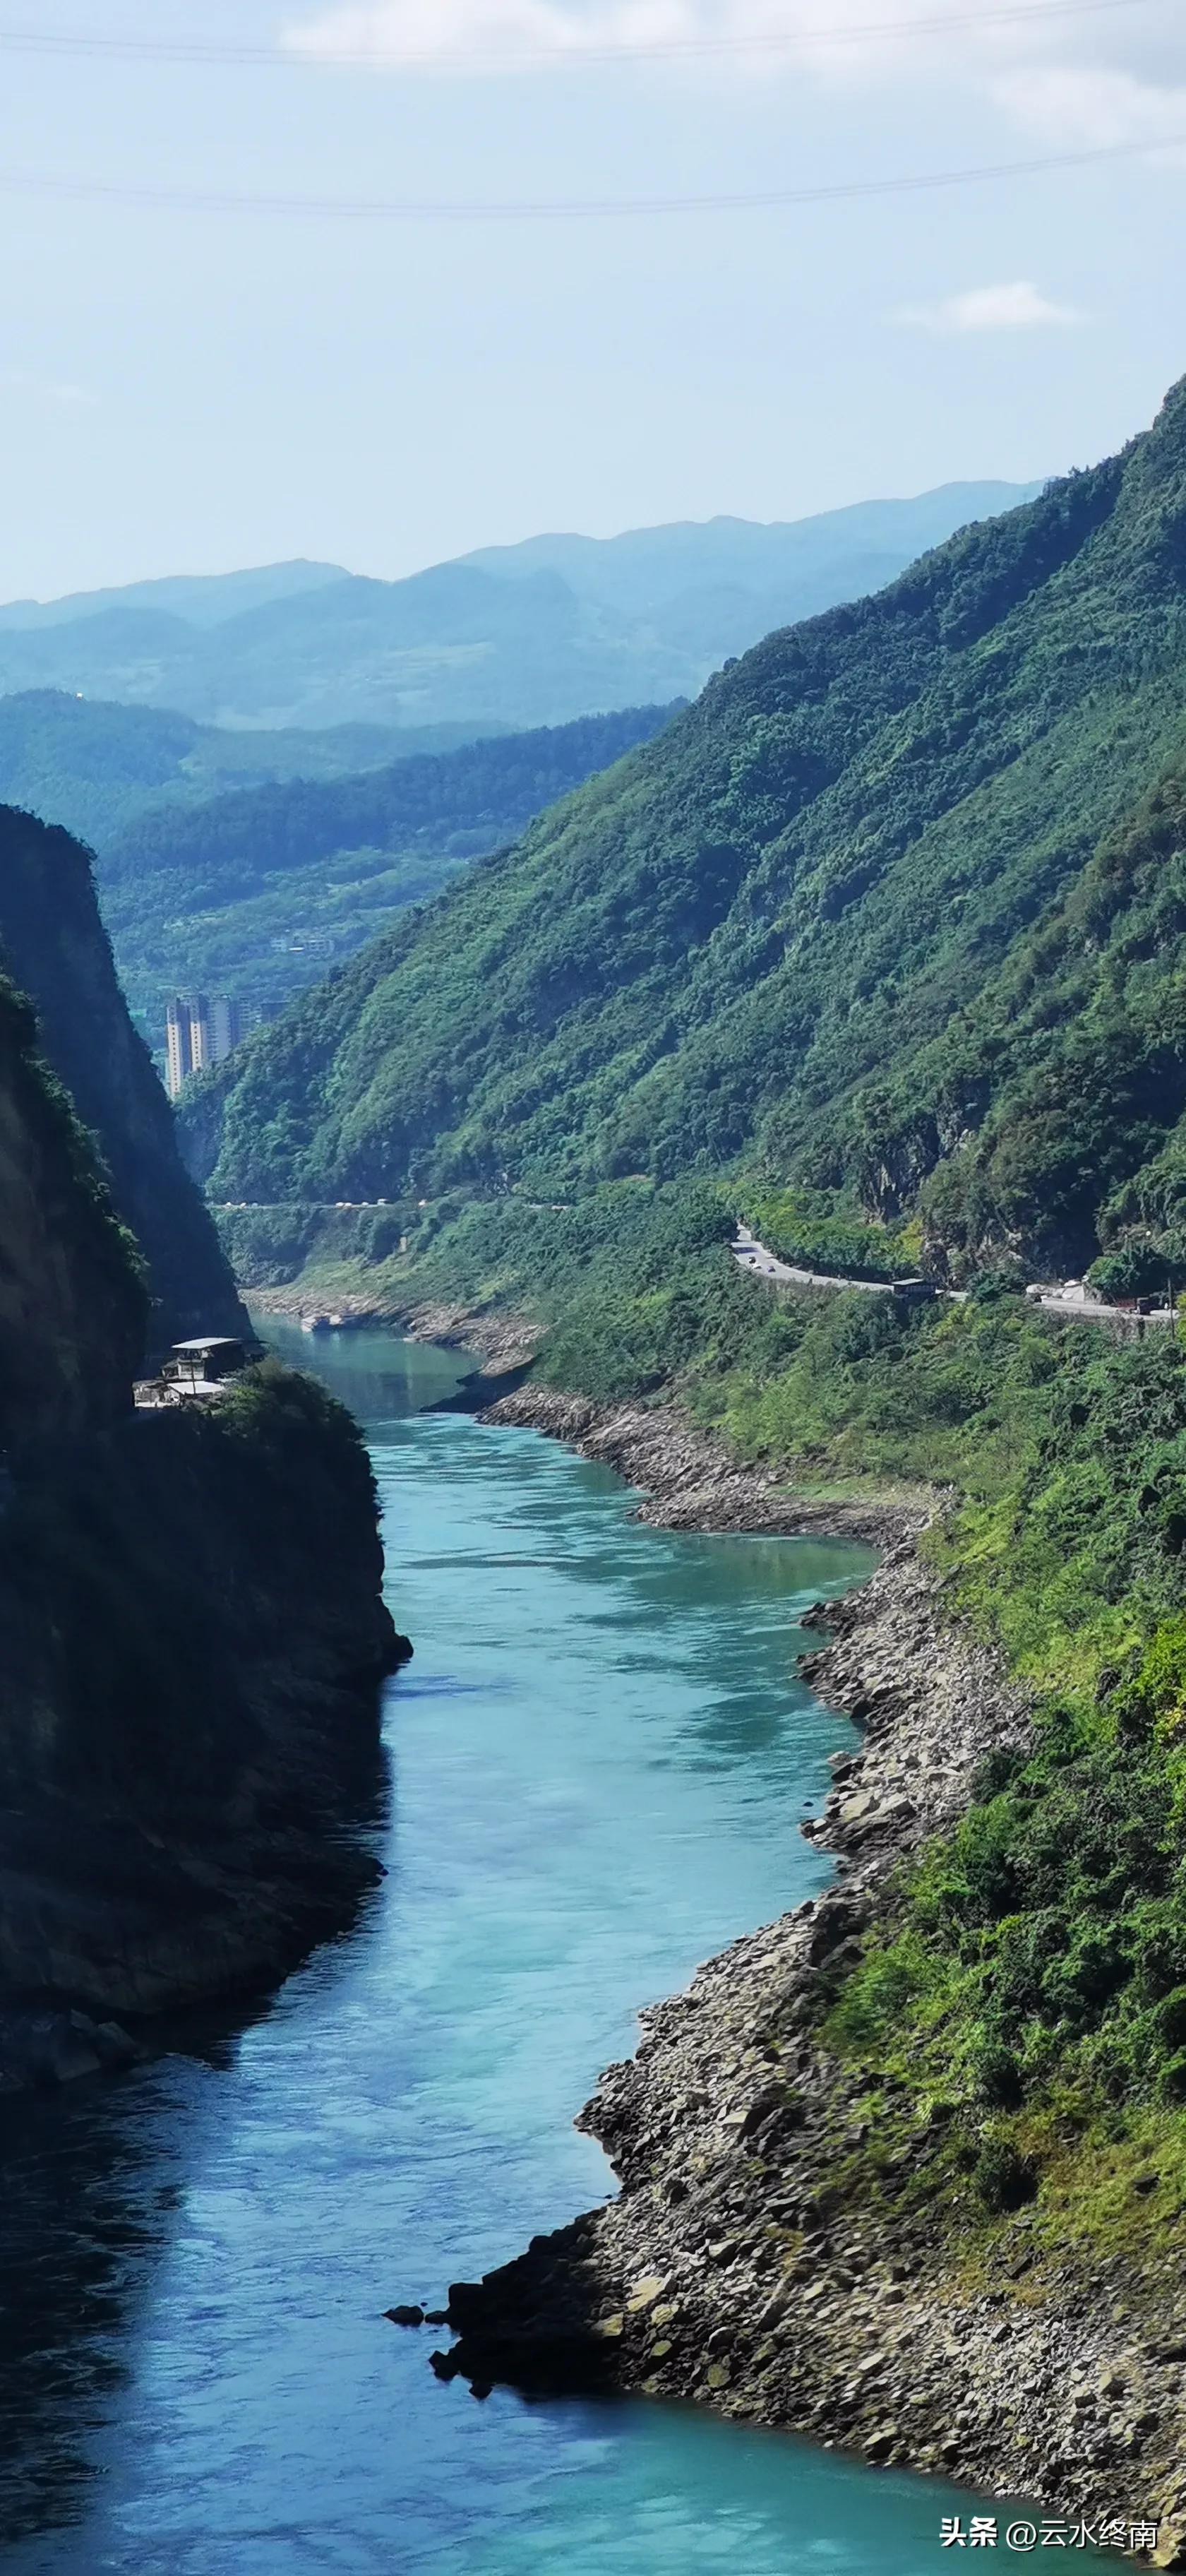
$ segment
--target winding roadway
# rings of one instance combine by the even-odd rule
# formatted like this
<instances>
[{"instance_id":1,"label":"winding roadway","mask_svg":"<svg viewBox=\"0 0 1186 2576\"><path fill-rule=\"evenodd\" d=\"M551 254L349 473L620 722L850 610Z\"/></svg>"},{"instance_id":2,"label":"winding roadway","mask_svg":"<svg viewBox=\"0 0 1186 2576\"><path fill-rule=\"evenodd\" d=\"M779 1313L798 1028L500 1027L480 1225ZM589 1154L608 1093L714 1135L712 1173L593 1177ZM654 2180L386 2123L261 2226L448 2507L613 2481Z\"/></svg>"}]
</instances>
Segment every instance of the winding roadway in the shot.
<instances>
[{"instance_id":1,"label":"winding roadway","mask_svg":"<svg viewBox=\"0 0 1186 2576\"><path fill-rule=\"evenodd\" d=\"M839 1288L877 1296L891 1295L893 1291L890 1283L861 1281L834 1274L818 1274L810 1270L789 1265L777 1258L755 1237L747 1226L739 1224L732 1249L739 1266L750 1275L787 1284L825 1288Z\"/></svg>"},{"instance_id":2,"label":"winding roadway","mask_svg":"<svg viewBox=\"0 0 1186 2576\"><path fill-rule=\"evenodd\" d=\"M894 1294L890 1283L861 1281L837 1274L821 1274L780 1261L744 1224L739 1224L732 1250L740 1268L751 1276L778 1284L834 1289L879 1296ZM1061 1288L1051 1287L1031 1294L1031 1303L1066 1320L1100 1320L1135 1327L1145 1324L1164 1328L1177 1320L1169 1307L1159 1308L1143 1317L1090 1296L1078 1282ZM936 1296L951 1302L967 1302L967 1292L937 1289Z\"/></svg>"}]
</instances>

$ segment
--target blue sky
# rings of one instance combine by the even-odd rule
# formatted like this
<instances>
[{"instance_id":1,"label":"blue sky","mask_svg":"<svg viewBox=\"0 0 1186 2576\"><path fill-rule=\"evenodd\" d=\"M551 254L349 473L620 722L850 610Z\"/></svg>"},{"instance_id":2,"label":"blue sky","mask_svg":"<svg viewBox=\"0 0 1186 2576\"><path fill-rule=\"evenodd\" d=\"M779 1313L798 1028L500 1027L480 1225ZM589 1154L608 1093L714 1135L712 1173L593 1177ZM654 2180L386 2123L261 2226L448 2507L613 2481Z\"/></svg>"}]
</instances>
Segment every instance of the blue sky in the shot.
<instances>
[{"instance_id":1,"label":"blue sky","mask_svg":"<svg viewBox=\"0 0 1186 2576\"><path fill-rule=\"evenodd\" d=\"M343 0L110 0L38 0L3 25L128 43L129 53L0 47L4 260L0 273L0 462L8 503L0 545L0 598L309 554L385 576L547 528L614 529L721 512L776 519L973 475L1025 478L1095 459L1145 423L1186 360L1182 287L1186 173L1186 13L1180 0L1111 0L1058 9L1041 0ZM1136 145L1142 154L939 191L732 212L565 215L565 204L748 195ZM303 201L531 204L542 210L522 220L332 217ZM290 201L286 212L185 203L219 194Z\"/></svg>"}]
</instances>

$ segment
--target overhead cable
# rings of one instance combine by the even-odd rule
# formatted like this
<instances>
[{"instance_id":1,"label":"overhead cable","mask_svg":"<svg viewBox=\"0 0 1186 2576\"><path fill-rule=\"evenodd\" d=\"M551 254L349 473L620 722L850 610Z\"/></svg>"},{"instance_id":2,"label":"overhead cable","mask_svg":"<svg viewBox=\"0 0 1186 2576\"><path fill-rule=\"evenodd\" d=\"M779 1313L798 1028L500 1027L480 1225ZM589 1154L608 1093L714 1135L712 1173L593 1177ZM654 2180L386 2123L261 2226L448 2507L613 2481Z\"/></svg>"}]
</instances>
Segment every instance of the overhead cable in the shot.
<instances>
[{"instance_id":1,"label":"overhead cable","mask_svg":"<svg viewBox=\"0 0 1186 2576\"><path fill-rule=\"evenodd\" d=\"M761 212L947 190L973 184L1000 182L1186 150L1186 135L1156 138L976 167L737 193L582 199L472 200L354 198L242 192L151 183L113 182L0 168L0 192L54 200L204 213L359 222L481 222L586 219Z\"/></svg>"},{"instance_id":2,"label":"overhead cable","mask_svg":"<svg viewBox=\"0 0 1186 2576\"><path fill-rule=\"evenodd\" d=\"M269 46L222 44L208 41L95 35L82 30L0 26L0 52L152 64L270 68L444 69L458 72L566 67L797 52L1019 27L1116 14L1152 5L1154 0L1033 0L1033 5L947 11L922 18L873 20L851 27L792 28L749 36L697 37L642 44L590 44L577 40L570 46L509 48L494 53L473 49L402 51L388 57L380 46L360 49L308 43L296 29L287 41Z\"/></svg>"}]
</instances>

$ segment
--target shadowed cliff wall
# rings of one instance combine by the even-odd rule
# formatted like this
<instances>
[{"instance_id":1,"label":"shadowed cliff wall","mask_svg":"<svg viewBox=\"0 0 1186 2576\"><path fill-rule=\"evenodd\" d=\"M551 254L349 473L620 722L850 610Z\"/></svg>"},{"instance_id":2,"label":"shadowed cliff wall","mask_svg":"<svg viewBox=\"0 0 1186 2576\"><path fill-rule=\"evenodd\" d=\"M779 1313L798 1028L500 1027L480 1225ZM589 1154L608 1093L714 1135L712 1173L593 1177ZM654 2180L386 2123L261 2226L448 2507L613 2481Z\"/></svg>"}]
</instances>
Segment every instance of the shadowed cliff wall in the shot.
<instances>
[{"instance_id":1,"label":"shadowed cliff wall","mask_svg":"<svg viewBox=\"0 0 1186 2576\"><path fill-rule=\"evenodd\" d=\"M202 1330L246 1333L248 1322L209 1214L177 1151L173 1113L146 1047L131 1022L96 903L89 852L69 834L10 808L0 806L0 952L15 982L34 1004L43 1051L99 1143L118 1213L135 1235L147 1261L152 1304L146 1334L154 1351Z\"/></svg>"}]
</instances>

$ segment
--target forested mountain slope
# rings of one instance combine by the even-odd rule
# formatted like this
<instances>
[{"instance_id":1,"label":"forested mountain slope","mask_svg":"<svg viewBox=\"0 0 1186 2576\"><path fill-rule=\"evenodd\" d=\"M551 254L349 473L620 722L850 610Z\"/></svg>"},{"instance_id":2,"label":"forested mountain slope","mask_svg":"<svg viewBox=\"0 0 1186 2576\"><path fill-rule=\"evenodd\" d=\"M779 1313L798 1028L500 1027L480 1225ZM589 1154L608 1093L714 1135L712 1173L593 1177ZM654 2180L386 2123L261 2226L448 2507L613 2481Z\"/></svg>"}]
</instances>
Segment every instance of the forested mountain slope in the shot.
<instances>
[{"instance_id":1,"label":"forested mountain slope","mask_svg":"<svg viewBox=\"0 0 1186 2576\"><path fill-rule=\"evenodd\" d=\"M5 1463L28 1442L78 1439L130 1410L132 1379L142 1359L149 1301L132 1239L119 1223L91 1146L70 1102L47 1068L32 1007L4 973L0 978L0 1451Z\"/></svg>"},{"instance_id":2,"label":"forested mountain slope","mask_svg":"<svg viewBox=\"0 0 1186 2576\"><path fill-rule=\"evenodd\" d=\"M133 1383L150 1329L148 1286L211 1323L240 1311L209 1220L178 1161L169 1111L120 998L81 848L62 833L0 810L0 951L37 1004L0 976L0 1667L0 2095L130 2061L134 2046L73 2013L146 2012L257 1986L286 1970L319 1933L341 1930L376 1871L369 1844L348 1830L360 1810L369 1822L380 1777L378 1683L403 1652L381 1599L382 1557L370 1469L357 1429L320 1389L271 1365L243 1377L215 1411L133 1411ZM147 1283L127 1219L136 1217L151 1266Z\"/></svg>"},{"instance_id":3,"label":"forested mountain slope","mask_svg":"<svg viewBox=\"0 0 1186 2576\"><path fill-rule=\"evenodd\" d=\"M180 1159L173 1116L146 1049L132 1026L99 916L87 851L64 832L0 806L0 966L35 1006L38 1043L100 1149L116 1212L137 1239L148 1265L151 1309L146 1318L148 1343L156 1350L193 1332L246 1330L246 1319L210 1217Z\"/></svg>"},{"instance_id":4,"label":"forested mountain slope","mask_svg":"<svg viewBox=\"0 0 1186 2576\"><path fill-rule=\"evenodd\" d=\"M1186 1102L1186 1055L1172 998L1179 943L1177 787L1147 802L1186 744L1186 384L1125 454L933 552L881 596L774 636L719 678L665 735L537 824L517 849L480 867L425 916L409 920L258 1038L203 1112L222 1107L216 1190L227 1198L366 1197L517 1185L554 1198L636 1170L663 1177L749 1158L888 1212L918 1200L956 1262L1021 1237L1032 1256L1087 1258L1125 1188L1148 1200Z\"/></svg>"},{"instance_id":5,"label":"forested mountain slope","mask_svg":"<svg viewBox=\"0 0 1186 2576\"><path fill-rule=\"evenodd\" d=\"M154 1035L163 1031L166 998L180 987L214 988L272 1007L378 933L402 907L434 896L462 864L513 839L533 816L668 722L667 708L635 708L555 729L483 741L431 756L409 757L361 776L332 781L305 778L225 795L187 813L146 813L103 852L98 873L103 907L128 999Z\"/></svg>"},{"instance_id":6,"label":"forested mountain slope","mask_svg":"<svg viewBox=\"0 0 1186 2576\"><path fill-rule=\"evenodd\" d=\"M62 826L100 848L146 810L200 803L233 791L280 780L337 778L421 753L448 750L476 730L456 725L402 730L394 726L343 725L320 732L224 731L168 710L126 705L43 689L0 698L0 799Z\"/></svg>"}]
</instances>

